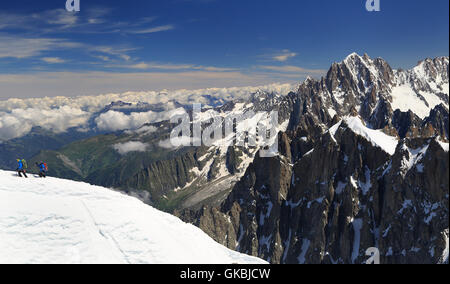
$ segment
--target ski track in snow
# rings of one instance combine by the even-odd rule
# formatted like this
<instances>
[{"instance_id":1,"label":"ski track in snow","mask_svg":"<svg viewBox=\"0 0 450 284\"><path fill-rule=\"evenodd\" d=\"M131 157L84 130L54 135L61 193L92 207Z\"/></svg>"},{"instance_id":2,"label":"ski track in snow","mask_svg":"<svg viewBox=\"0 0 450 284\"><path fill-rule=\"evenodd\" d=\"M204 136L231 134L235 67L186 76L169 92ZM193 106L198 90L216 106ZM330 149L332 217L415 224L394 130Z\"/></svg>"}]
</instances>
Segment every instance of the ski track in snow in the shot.
<instances>
[{"instance_id":1,"label":"ski track in snow","mask_svg":"<svg viewBox=\"0 0 450 284\"><path fill-rule=\"evenodd\" d=\"M32 175L27 179L18 178L14 172L0 171L0 263L141 263L200 264L253 263L262 264L267 262L260 259L235 252L215 242L197 227L185 223L171 215L157 210L136 199L108 189L83 183L53 178L42 179L36 178Z\"/></svg>"}]
</instances>

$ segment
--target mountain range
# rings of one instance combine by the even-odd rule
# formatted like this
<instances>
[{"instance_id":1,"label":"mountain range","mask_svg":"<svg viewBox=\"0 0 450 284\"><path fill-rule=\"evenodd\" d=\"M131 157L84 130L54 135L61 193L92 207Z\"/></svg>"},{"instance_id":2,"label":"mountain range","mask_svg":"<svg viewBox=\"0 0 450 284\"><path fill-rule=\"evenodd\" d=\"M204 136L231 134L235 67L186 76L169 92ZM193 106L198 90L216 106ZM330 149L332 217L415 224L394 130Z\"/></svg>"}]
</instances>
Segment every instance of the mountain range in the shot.
<instances>
[{"instance_id":1,"label":"mountain range","mask_svg":"<svg viewBox=\"0 0 450 284\"><path fill-rule=\"evenodd\" d=\"M372 246L379 249L382 263L448 263L449 120L449 57L441 57L423 60L410 70L394 69L383 59L352 53L341 62L333 63L325 76L320 79L307 78L295 91L286 93L264 90L254 92L250 95L210 104L200 117L207 124L213 116L226 117L249 112L278 112L278 155L268 158L260 157L258 147L217 146L205 147L171 147L167 142L174 125L164 117L132 129L99 129L70 136L71 131L56 134L49 131L35 136L53 141L43 146L33 141L33 133L0 143L2 166L12 167L11 161L16 149L34 147L36 154L30 154L30 165L45 159L50 166L50 175L77 180L121 190L199 227L215 240L233 250L260 257L272 263L363 263L367 257L365 251ZM86 123L98 126L98 118L111 111L127 115L168 109L158 104L134 103L117 100L97 111ZM173 101L174 109L183 109L192 116L189 104ZM256 116L247 121L257 121Z\"/></svg>"},{"instance_id":2,"label":"mountain range","mask_svg":"<svg viewBox=\"0 0 450 284\"><path fill-rule=\"evenodd\" d=\"M424 60L410 71L394 70L384 60L351 54L342 62L333 64L326 76L320 80L307 79L296 92L284 97L284 104L292 106L288 130L279 134L280 155L273 158L256 158L224 202L219 206L180 212L184 219L194 223L220 242L239 251L259 256L273 263L364 263L367 258L366 250L374 246L379 250L381 263L448 263L449 146L448 141L448 57Z\"/></svg>"}]
</instances>

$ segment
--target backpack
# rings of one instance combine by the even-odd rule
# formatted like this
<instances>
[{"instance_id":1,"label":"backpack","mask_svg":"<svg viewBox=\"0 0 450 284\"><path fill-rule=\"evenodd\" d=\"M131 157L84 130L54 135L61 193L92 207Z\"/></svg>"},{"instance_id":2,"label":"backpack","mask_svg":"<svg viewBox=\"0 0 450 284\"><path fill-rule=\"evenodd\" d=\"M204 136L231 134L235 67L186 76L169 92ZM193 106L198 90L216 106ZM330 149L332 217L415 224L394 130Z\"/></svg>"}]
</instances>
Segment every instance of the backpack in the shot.
<instances>
[{"instance_id":1,"label":"backpack","mask_svg":"<svg viewBox=\"0 0 450 284\"><path fill-rule=\"evenodd\" d=\"M43 163L45 170L46 171L48 171L47 163Z\"/></svg>"},{"instance_id":2,"label":"backpack","mask_svg":"<svg viewBox=\"0 0 450 284\"><path fill-rule=\"evenodd\" d=\"M23 165L23 168L26 169L27 169L27 163L25 159L22 159L21 161Z\"/></svg>"}]
</instances>

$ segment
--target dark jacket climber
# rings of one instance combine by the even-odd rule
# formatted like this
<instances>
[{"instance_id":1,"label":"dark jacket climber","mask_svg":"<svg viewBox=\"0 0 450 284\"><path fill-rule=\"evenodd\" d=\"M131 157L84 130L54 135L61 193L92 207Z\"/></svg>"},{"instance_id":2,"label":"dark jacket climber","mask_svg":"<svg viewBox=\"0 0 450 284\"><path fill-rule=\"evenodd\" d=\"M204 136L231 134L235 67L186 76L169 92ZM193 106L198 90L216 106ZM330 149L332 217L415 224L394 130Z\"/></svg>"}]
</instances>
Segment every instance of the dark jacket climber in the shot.
<instances>
[{"instance_id":1,"label":"dark jacket climber","mask_svg":"<svg viewBox=\"0 0 450 284\"><path fill-rule=\"evenodd\" d=\"M41 161L40 163L36 163L36 165L39 169L39 177L41 177L45 178L48 170L47 165L47 164Z\"/></svg>"},{"instance_id":2,"label":"dark jacket climber","mask_svg":"<svg viewBox=\"0 0 450 284\"><path fill-rule=\"evenodd\" d=\"M17 159L18 165L18 166L17 170L19 177L22 177L22 173L24 177L27 178L26 170L27 166L26 161L23 159Z\"/></svg>"}]
</instances>

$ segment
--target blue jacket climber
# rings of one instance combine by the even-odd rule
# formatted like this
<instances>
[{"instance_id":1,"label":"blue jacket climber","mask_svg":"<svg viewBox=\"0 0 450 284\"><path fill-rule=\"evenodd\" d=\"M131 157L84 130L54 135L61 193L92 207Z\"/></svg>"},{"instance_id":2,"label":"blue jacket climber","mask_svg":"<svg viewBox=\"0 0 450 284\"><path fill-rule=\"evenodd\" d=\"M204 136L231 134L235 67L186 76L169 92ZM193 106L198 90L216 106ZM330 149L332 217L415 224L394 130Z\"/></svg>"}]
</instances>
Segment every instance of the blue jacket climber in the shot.
<instances>
[{"instance_id":1,"label":"blue jacket climber","mask_svg":"<svg viewBox=\"0 0 450 284\"><path fill-rule=\"evenodd\" d=\"M27 168L26 161L23 159L17 159L18 165L17 171L20 178L21 176L22 178L22 173L26 179L27 178L26 169Z\"/></svg>"},{"instance_id":2,"label":"blue jacket climber","mask_svg":"<svg viewBox=\"0 0 450 284\"><path fill-rule=\"evenodd\" d=\"M23 163L22 160L18 159L17 158L18 166L17 170L22 170L24 166L23 167Z\"/></svg>"},{"instance_id":3,"label":"blue jacket climber","mask_svg":"<svg viewBox=\"0 0 450 284\"><path fill-rule=\"evenodd\" d=\"M45 179L46 175L47 171L48 171L47 164L41 161L40 163L36 163L36 165L39 169L39 177L44 177Z\"/></svg>"}]
</instances>

